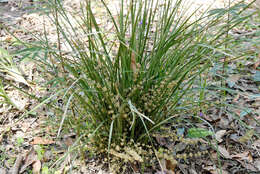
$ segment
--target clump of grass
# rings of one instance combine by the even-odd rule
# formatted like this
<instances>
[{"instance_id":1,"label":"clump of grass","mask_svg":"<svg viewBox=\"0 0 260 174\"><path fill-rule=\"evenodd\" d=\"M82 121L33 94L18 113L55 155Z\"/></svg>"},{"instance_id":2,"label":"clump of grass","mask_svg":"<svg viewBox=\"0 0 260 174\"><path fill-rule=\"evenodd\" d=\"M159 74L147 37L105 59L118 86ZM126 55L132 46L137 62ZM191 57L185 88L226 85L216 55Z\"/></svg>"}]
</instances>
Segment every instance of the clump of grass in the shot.
<instances>
[{"instance_id":1,"label":"clump of grass","mask_svg":"<svg viewBox=\"0 0 260 174\"><path fill-rule=\"evenodd\" d=\"M92 10L93 6L91 0L86 0L82 6L80 18L74 17L65 10L59 1L49 1L50 8L54 8L55 13L53 18L50 14L50 18L56 26L58 34L58 44L57 48L47 40L48 36L38 45L30 45L30 50L34 47L46 54L34 54L33 58L46 70L52 80L49 84L55 84L54 88L66 88L63 97L67 99L65 103L64 112L60 126L59 133L64 125L74 127L79 135L88 135L89 147L97 153L107 153L125 159L129 162L134 161L142 162L140 151L132 151L135 143L152 144L151 134L159 131L164 124L173 122L176 115L182 112L185 96L193 84L195 79L208 69L217 58L216 54L220 51L225 41L221 37L225 32L228 24L228 31L242 20L232 17L227 25L217 26L224 19L228 10L224 10L220 13L203 14L196 19L193 18L195 12L189 15L180 12L182 5L182 1L178 0L174 3L170 0L161 2L154 0L146 0L142 1L132 0L127 3L122 0L120 10L116 18L112 13L105 2L101 0L111 23L113 24L113 33L106 32L99 24ZM130 142L134 142L132 147L129 147L132 154L127 153L123 154L115 151L115 147L120 146L123 138L125 146Z\"/></svg>"}]
</instances>

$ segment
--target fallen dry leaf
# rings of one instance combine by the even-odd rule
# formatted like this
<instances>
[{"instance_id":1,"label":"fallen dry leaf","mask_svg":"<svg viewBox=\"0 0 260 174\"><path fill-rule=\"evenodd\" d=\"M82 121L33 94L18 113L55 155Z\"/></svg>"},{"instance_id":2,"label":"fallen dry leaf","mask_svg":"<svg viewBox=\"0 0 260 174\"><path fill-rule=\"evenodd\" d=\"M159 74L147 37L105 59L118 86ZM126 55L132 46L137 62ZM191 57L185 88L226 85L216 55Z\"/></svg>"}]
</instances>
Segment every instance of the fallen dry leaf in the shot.
<instances>
[{"instance_id":1,"label":"fallen dry leaf","mask_svg":"<svg viewBox=\"0 0 260 174\"><path fill-rule=\"evenodd\" d=\"M252 145L253 147L257 147L260 148L260 139L258 140L256 140Z\"/></svg>"},{"instance_id":2,"label":"fallen dry leaf","mask_svg":"<svg viewBox=\"0 0 260 174\"><path fill-rule=\"evenodd\" d=\"M216 132L215 137L216 135L216 139L218 142L222 142L223 141L222 137L225 135L226 131L227 130L220 130Z\"/></svg>"},{"instance_id":3,"label":"fallen dry leaf","mask_svg":"<svg viewBox=\"0 0 260 174\"><path fill-rule=\"evenodd\" d=\"M51 160L53 158L53 154L51 150L47 150L44 154L43 158L43 162L47 162Z\"/></svg>"},{"instance_id":4,"label":"fallen dry leaf","mask_svg":"<svg viewBox=\"0 0 260 174\"><path fill-rule=\"evenodd\" d=\"M210 171L211 174L219 174L220 173L225 174L229 174L229 172L225 170L221 170L221 173L219 169L219 171L214 170L216 171Z\"/></svg>"},{"instance_id":5,"label":"fallen dry leaf","mask_svg":"<svg viewBox=\"0 0 260 174\"><path fill-rule=\"evenodd\" d=\"M223 146L218 146L218 149L221 155L227 159L231 159L232 158L229 153L226 149L227 148L221 147Z\"/></svg>"},{"instance_id":6,"label":"fallen dry leaf","mask_svg":"<svg viewBox=\"0 0 260 174\"><path fill-rule=\"evenodd\" d=\"M245 160L251 163L252 161L253 163L253 158L250 152L249 151L245 151L245 152L233 155L230 156L233 158L237 158L241 160Z\"/></svg>"},{"instance_id":7,"label":"fallen dry leaf","mask_svg":"<svg viewBox=\"0 0 260 174\"><path fill-rule=\"evenodd\" d=\"M8 43L12 42L13 38L11 35L7 35L4 39L5 42L10 42Z\"/></svg>"},{"instance_id":8,"label":"fallen dry leaf","mask_svg":"<svg viewBox=\"0 0 260 174\"><path fill-rule=\"evenodd\" d=\"M177 165L172 164L171 161L164 159L160 159L162 169L163 173L165 171L169 174L175 174L174 170L176 166Z\"/></svg>"},{"instance_id":9,"label":"fallen dry leaf","mask_svg":"<svg viewBox=\"0 0 260 174\"><path fill-rule=\"evenodd\" d=\"M165 138L164 137L160 137L158 134L156 137L155 135L155 138L157 142L158 143L162 146L166 145L167 142Z\"/></svg>"},{"instance_id":10,"label":"fallen dry leaf","mask_svg":"<svg viewBox=\"0 0 260 174\"><path fill-rule=\"evenodd\" d=\"M27 168L28 167L34 163L38 160L37 155L37 154L34 149L33 146L31 149L27 154L25 158L24 164L21 168L20 173L23 173Z\"/></svg>"},{"instance_id":11,"label":"fallen dry leaf","mask_svg":"<svg viewBox=\"0 0 260 174\"><path fill-rule=\"evenodd\" d=\"M177 164L178 163L174 163L169 160L166 160L166 169L170 171L172 171L173 174L176 173L174 172Z\"/></svg>"},{"instance_id":12,"label":"fallen dry leaf","mask_svg":"<svg viewBox=\"0 0 260 174\"><path fill-rule=\"evenodd\" d=\"M255 133L253 129L252 129L248 131L247 131L245 135L239 138L239 142L241 143L245 143L251 139L254 134Z\"/></svg>"},{"instance_id":13,"label":"fallen dry leaf","mask_svg":"<svg viewBox=\"0 0 260 174\"><path fill-rule=\"evenodd\" d=\"M220 170L215 167L211 166L205 166L207 167L203 167L203 169L211 173L212 174L219 174L220 172ZM221 172L223 174L229 174L227 171L222 169Z\"/></svg>"},{"instance_id":14,"label":"fallen dry leaf","mask_svg":"<svg viewBox=\"0 0 260 174\"><path fill-rule=\"evenodd\" d=\"M14 166L13 166L9 172L11 174L18 174L19 173L19 169L22 163L23 157L22 156L18 156L16 159Z\"/></svg>"},{"instance_id":15,"label":"fallen dry leaf","mask_svg":"<svg viewBox=\"0 0 260 174\"><path fill-rule=\"evenodd\" d=\"M41 145L45 145L54 144L55 142L55 141L47 139L40 137L35 137L33 141L30 143L33 145L38 145L36 144Z\"/></svg>"},{"instance_id":16,"label":"fallen dry leaf","mask_svg":"<svg viewBox=\"0 0 260 174\"><path fill-rule=\"evenodd\" d=\"M33 174L40 174L41 167L41 163L40 160L38 160L34 162L32 168L33 166L33 171L32 169Z\"/></svg>"},{"instance_id":17,"label":"fallen dry leaf","mask_svg":"<svg viewBox=\"0 0 260 174\"><path fill-rule=\"evenodd\" d=\"M69 135L64 135L63 137L63 141L66 146L68 147L72 145L73 145L73 144L75 141L75 136L77 135L73 134L67 134Z\"/></svg>"},{"instance_id":18,"label":"fallen dry leaf","mask_svg":"<svg viewBox=\"0 0 260 174\"><path fill-rule=\"evenodd\" d=\"M233 88L239 79L240 79L241 75L237 74L234 74L232 75L227 79L228 85L230 88Z\"/></svg>"},{"instance_id":19,"label":"fallen dry leaf","mask_svg":"<svg viewBox=\"0 0 260 174\"><path fill-rule=\"evenodd\" d=\"M51 126L48 126L44 129L46 129L46 133L48 133L48 135L56 135L56 132L52 130L54 130L55 129Z\"/></svg>"},{"instance_id":20,"label":"fallen dry leaf","mask_svg":"<svg viewBox=\"0 0 260 174\"><path fill-rule=\"evenodd\" d=\"M242 160L237 160L243 167L252 172L259 172L259 171L256 166L255 166L252 164Z\"/></svg>"},{"instance_id":21,"label":"fallen dry leaf","mask_svg":"<svg viewBox=\"0 0 260 174\"><path fill-rule=\"evenodd\" d=\"M24 133L30 128L31 124L27 122L25 122L21 125L21 129Z\"/></svg>"},{"instance_id":22,"label":"fallen dry leaf","mask_svg":"<svg viewBox=\"0 0 260 174\"><path fill-rule=\"evenodd\" d=\"M260 158L257 159L256 158L254 164L256 168L260 171Z\"/></svg>"},{"instance_id":23,"label":"fallen dry leaf","mask_svg":"<svg viewBox=\"0 0 260 174\"><path fill-rule=\"evenodd\" d=\"M136 164L132 163L130 163L131 166L135 173L138 173L139 170Z\"/></svg>"}]
</instances>

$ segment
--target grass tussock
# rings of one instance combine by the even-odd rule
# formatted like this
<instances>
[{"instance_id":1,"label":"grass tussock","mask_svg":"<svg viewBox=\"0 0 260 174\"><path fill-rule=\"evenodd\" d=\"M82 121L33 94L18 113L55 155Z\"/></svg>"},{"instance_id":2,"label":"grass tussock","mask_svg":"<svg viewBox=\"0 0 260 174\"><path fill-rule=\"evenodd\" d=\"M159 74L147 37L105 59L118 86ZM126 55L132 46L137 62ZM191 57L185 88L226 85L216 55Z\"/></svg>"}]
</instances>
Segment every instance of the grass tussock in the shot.
<instances>
[{"instance_id":1,"label":"grass tussock","mask_svg":"<svg viewBox=\"0 0 260 174\"><path fill-rule=\"evenodd\" d=\"M201 77L202 73L213 65L218 59L220 54L224 54L222 46L230 41L223 38L223 34L242 22L243 17L239 16L245 6L241 6L236 16L230 16L228 23L219 25L222 21L226 20L226 16L232 8L203 14L194 19L195 12L191 14L185 14L181 9L183 1L178 0L174 3L170 0L161 2L154 0L140 0L121 1L120 10L116 16L110 10L105 2L101 0L102 3L113 29L108 31L100 26L93 12L93 1L87 0L81 5L81 17L75 17L64 9L60 1L49 1L49 6L53 12L48 14L51 20L56 27L58 40L56 45L48 41L47 32L43 39L34 44L30 44L23 52L34 51L33 58L46 74L46 79L50 79L48 84L54 92L63 89L64 109L60 125L59 134L63 127L71 127L86 140L86 148L97 153L106 153L125 162L138 162L142 163L145 159L144 154L149 153L148 157L153 158L154 151L160 151L153 148L152 134L160 131L165 124L173 122L176 117L182 113L185 106L187 95L195 96L190 90L194 83L196 78ZM186 158L194 155L191 153L181 158ZM175 162L174 158L167 159Z\"/></svg>"}]
</instances>

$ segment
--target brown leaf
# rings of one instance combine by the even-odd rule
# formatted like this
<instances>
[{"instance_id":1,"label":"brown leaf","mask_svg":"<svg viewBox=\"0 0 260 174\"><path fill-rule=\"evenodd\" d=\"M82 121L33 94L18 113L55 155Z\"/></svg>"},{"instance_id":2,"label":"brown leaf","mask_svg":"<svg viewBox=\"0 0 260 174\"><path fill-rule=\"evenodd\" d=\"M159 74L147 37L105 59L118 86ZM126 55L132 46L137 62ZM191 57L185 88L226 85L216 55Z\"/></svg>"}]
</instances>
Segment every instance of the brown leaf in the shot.
<instances>
[{"instance_id":1,"label":"brown leaf","mask_svg":"<svg viewBox=\"0 0 260 174\"><path fill-rule=\"evenodd\" d=\"M245 152L233 155L230 156L233 158L237 158L241 160L245 160L251 163L252 161L253 163L253 159L251 153L247 151L245 151Z\"/></svg>"},{"instance_id":2,"label":"brown leaf","mask_svg":"<svg viewBox=\"0 0 260 174\"><path fill-rule=\"evenodd\" d=\"M166 143L167 143L165 138L164 137L156 136L155 137L155 138L157 142L158 143L162 146L166 145Z\"/></svg>"},{"instance_id":3,"label":"brown leaf","mask_svg":"<svg viewBox=\"0 0 260 174\"><path fill-rule=\"evenodd\" d=\"M38 160L37 155L37 154L34 149L33 146L31 149L27 154L25 158L24 164L21 168L20 173L23 173L27 168L28 167L34 163Z\"/></svg>"},{"instance_id":4,"label":"brown leaf","mask_svg":"<svg viewBox=\"0 0 260 174\"><path fill-rule=\"evenodd\" d=\"M249 170L253 172L260 171L258 170L257 170L256 166L255 166L252 164L242 160L237 160L242 166L248 170Z\"/></svg>"},{"instance_id":5,"label":"brown leaf","mask_svg":"<svg viewBox=\"0 0 260 174\"><path fill-rule=\"evenodd\" d=\"M207 171L208 171L212 174L219 174L220 172L220 170L215 167L211 166L207 166L202 168ZM222 169L222 174L229 174L227 171Z\"/></svg>"},{"instance_id":6,"label":"brown leaf","mask_svg":"<svg viewBox=\"0 0 260 174\"><path fill-rule=\"evenodd\" d=\"M221 117L221 119L219 123L220 127L225 129L226 128L230 128L230 120L226 117Z\"/></svg>"},{"instance_id":7,"label":"brown leaf","mask_svg":"<svg viewBox=\"0 0 260 174\"><path fill-rule=\"evenodd\" d=\"M226 149L227 148L221 147L223 146L218 146L218 148L219 152L223 155L222 156L228 159L231 159L231 157L229 153Z\"/></svg>"},{"instance_id":8,"label":"brown leaf","mask_svg":"<svg viewBox=\"0 0 260 174\"><path fill-rule=\"evenodd\" d=\"M75 137L76 135L72 133L73 134L68 134L63 136L63 140L65 145L68 147L72 145L73 145L73 144L75 141Z\"/></svg>"},{"instance_id":9,"label":"brown leaf","mask_svg":"<svg viewBox=\"0 0 260 174\"><path fill-rule=\"evenodd\" d=\"M10 42L8 43L12 42L13 38L11 35L7 35L4 40L6 42Z\"/></svg>"},{"instance_id":10,"label":"brown leaf","mask_svg":"<svg viewBox=\"0 0 260 174\"><path fill-rule=\"evenodd\" d=\"M216 135L216 139L218 142L222 142L223 141L222 137L225 135L226 131L227 130L220 130L216 132L215 137Z\"/></svg>"},{"instance_id":11,"label":"brown leaf","mask_svg":"<svg viewBox=\"0 0 260 174\"><path fill-rule=\"evenodd\" d=\"M51 150L49 150L45 152L43 158L43 162L48 162L49 161L53 158L53 154Z\"/></svg>"},{"instance_id":12,"label":"brown leaf","mask_svg":"<svg viewBox=\"0 0 260 174\"><path fill-rule=\"evenodd\" d=\"M40 144L41 145L45 145L54 144L55 142L55 141L47 139L45 139L41 137L35 137L33 141L30 143L33 145Z\"/></svg>"},{"instance_id":13,"label":"brown leaf","mask_svg":"<svg viewBox=\"0 0 260 174\"><path fill-rule=\"evenodd\" d=\"M171 162L170 160L164 159L160 159L162 170L163 171L167 171L168 174L175 174L174 170L176 166L176 165Z\"/></svg>"},{"instance_id":14,"label":"brown leaf","mask_svg":"<svg viewBox=\"0 0 260 174\"><path fill-rule=\"evenodd\" d=\"M40 160L36 160L38 161L34 162L32 167L34 168L32 170L33 174L40 174L41 167L41 163Z\"/></svg>"},{"instance_id":15,"label":"brown leaf","mask_svg":"<svg viewBox=\"0 0 260 174\"><path fill-rule=\"evenodd\" d=\"M254 134L255 133L253 129L252 129L248 131L247 131L245 135L239 138L239 142L241 143L245 143L251 139Z\"/></svg>"},{"instance_id":16,"label":"brown leaf","mask_svg":"<svg viewBox=\"0 0 260 174\"><path fill-rule=\"evenodd\" d=\"M132 163L130 163L131 166L135 173L138 173L139 171L138 166L136 164Z\"/></svg>"},{"instance_id":17,"label":"brown leaf","mask_svg":"<svg viewBox=\"0 0 260 174\"><path fill-rule=\"evenodd\" d=\"M239 79L240 79L241 75L237 74L234 74L230 76L227 80L229 83L228 84L230 88L231 86L231 88L236 84Z\"/></svg>"},{"instance_id":18,"label":"brown leaf","mask_svg":"<svg viewBox=\"0 0 260 174\"><path fill-rule=\"evenodd\" d=\"M256 147L260 148L260 139L258 140L256 140L252 145L252 146L258 148Z\"/></svg>"},{"instance_id":19,"label":"brown leaf","mask_svg":"<svg viewBox=\"0 0 260 174\"><path fill-rule=\"evenodd\" d=\"M215 171L210 171L211 174L219 174L220 172L220 170L213 170ZM225 170L221 170L221 173L224 174L229 174L229 172Z\"/></svg>"},{"instance_id":20,"label":"brown leaf","mask_svg":"<svg viewBox=\"0 0 260 174\"><path fill-rule=\"evenodd\" d=\"M10 171L8 172L11 174L18 174L19 173L19 169L22 163L23 157L18 155L18 157L17 157L14 165Z\"/></svg>"},{"instance_id":21,"label":"brown leaf","mask_svg":"<svg viewBox=\"0 0 260 174\"><path fill-rule=\"evenodd\" d=\"M254 165L260 172L260 158L256 159L255 160Z\"/></svg>"},{"instance_id":22,"label":"brown leaf","mask_svg":"<svg viewBox=\"0 0 260 174\"><path fill-rule=\"evenodd\" d=\"M31 124L27 122L26 122L22 124L21 129L24 133L30 128Z\"/></svg>"},{"instance_id":23,"label":"brown leaf","mask_svg":"<svg viewBox=\"0 0 260 174\"><path fill-rule=\"evenodd\" d=\"M166 160L166 169L172 171L173 174L176 173L174 171L176 167L177 163L173 163L172 161L168 160Z\"/></svg>"},{"instance_id":24,"label":"brown leaf","mask_svg":"<svg viewBox=\"0 0 260 174\"><path fill-rule=\"evenodd\" d=\"M55 129L51 126L48 126L44 129L46 129L46 133L48 133L48 135L56 135L56 132L52 130L54 130Z\"/></svg>"},{"instance_id":25,"label":"brown leaf","mask_svg":"<svg viewBox=\"0 0 260 174\"><path fill-rule=\"evenodd\" d=\"M211 157L213 161L217 161L219 157L218 158L218 153L217 153L214 151L210 151L209 154L211 154ZM207 160L207 162L208 162L208 161Z\"/></svg>"}]
</instances>

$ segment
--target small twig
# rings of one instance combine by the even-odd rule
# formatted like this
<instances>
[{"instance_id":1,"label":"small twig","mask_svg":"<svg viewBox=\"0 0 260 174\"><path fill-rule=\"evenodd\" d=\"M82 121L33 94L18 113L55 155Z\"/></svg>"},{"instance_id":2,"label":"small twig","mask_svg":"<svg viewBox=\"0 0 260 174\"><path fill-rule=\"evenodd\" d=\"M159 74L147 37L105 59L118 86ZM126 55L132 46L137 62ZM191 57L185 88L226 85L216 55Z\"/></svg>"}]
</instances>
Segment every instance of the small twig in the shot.
<instances>
[{"instance_id":1,"label":"small twig","mask_svg":"<svg viewBox=\"0 0 260 174\"><path fill-rule=\"evenodd\" d=\"M18 156L13 167L9 172L9 174L18 174L20 167L22 163L23 157L22 156Z\"/></svg>"}]
</instances>

